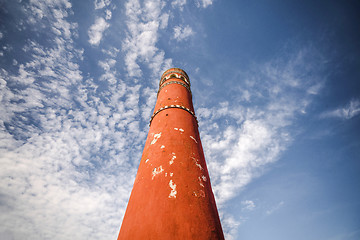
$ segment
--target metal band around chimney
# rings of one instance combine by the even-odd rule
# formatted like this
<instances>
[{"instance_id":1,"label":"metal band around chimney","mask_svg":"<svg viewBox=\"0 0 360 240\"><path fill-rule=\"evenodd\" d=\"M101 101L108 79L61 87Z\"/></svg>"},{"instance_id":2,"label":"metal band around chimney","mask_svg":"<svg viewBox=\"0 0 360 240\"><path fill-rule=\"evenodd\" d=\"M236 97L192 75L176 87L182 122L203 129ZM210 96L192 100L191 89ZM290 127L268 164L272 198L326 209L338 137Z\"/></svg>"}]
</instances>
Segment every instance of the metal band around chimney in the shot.
<instances>
[{"instance_id":1,"label":"metal band around chimney","mask_svg":"<svg viewBox=\"0 0 360 240\"><path fill-rule=\"evenodd\" d=\"M190 94L192 94L190 88L188 87L189 86L181 82L177 81L170 81L166 83L161 86L158 91L157 96L158 96L161 90L166 86L172 84L178 84L184 87L188 90Z\"/></svg>"},{"instance_id":2,"label":"metal band around chimney","mask_svg":"<svg viewBox=\"0 0 360 240\"><path fill-rule=\"evenodd\" d=\"M194 112L187 108L183 106L179 105L168 105L170 106L165 106L159 109L151 116L150 123L149 125L151 125L151 123L155 116L160 112L167 109L172 108L177 108L182 109L190 113L195 119L198 124L197 118Z\"/></svg>"},{"instance_id":3,"label":"metal band around chimney","mask_svg":"<svg viewBox=\"0 0 360 240\"><path fill-rule=\"evenodd\" d=\"M177 73L182 75L189 80L189 78L187 74L183 69L177 68L171 68L169 69L162 74L161 78L163 78L164 75L167 75L173 73ZM172 71L169 71L170 70Z\"/></svg>"},{"instance_id":4,"label":"metal band around chimney","mask_svg":"<svg viewBox=\"0 0 360 240\"><path fill-rule=\"evenodd\" d=\"M175 78L183 80L184 82L188 84L189 87L190 85L190 84L189 80L182 75L181 74L181 77L176 76L175 77L171 77L171 73L175 73L182 74L178 72L173 71L175 72L169 72L169 74L166 75L169 75L170 74L170 76L165 77L160 81L159 86L160 86L167 80L171 78ZM183 77L184 78L180 78L182 77Z\"/></svg>"},{"instance_id":5,"label":"metal band around chimney","mask_svg":"<svg viewBox=\"0 0 360 240\"><path fill-rule=\"evenodd\" d=\"M172 71L166 72L161 76L168 75L169 75L173 73L178 74L184 76L184 78L188 81L186 81L190 86L190 82L188 82L189 80L188 76L185 72L174 70Z\"/></svg>"}]
</instances>

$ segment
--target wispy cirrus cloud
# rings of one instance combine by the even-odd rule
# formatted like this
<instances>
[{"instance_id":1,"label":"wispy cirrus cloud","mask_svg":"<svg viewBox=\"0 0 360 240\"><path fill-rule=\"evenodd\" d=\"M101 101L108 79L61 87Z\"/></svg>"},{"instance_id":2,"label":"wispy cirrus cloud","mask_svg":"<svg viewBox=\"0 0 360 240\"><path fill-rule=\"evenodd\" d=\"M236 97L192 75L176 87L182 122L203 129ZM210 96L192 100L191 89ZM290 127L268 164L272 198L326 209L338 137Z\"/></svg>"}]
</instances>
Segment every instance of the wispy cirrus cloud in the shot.
<instances>
[{"instance_id":1,"label":"wispy cirrus cloud","mask_svg":"<svg viewBox=\"0 0 360 240\"><path fill-rule=\"evenodd\" d=\"M321 67L315 69L318 58L310 49L302 49L290 56L282 56L261 65L253 66L253 70L247 71L241 74L243 81L241 87L232 86L236 93L233 97L230 91L227 98L241 99L236 101L223 101L210 108L198 108L197 113L199 120L202 140L212 182L213 190L221 212L227 201L237 196L241 190L255 178L261 175L268 165L275 162L291 143L295 133L289 130L296 121L297 117L306 113L306 108L311 102L314 95L314 91L308 91L317 85ZM227 236L231 237L236 230L230 227L225 229ZM241 92L247 92L246 100L241 96ZM235 222L242 222L242 219L234 219ZM222 218L229 218L227 214ZM236 224L230 225L236 228ZM249 201L248 207L252 206ZM304 74L305 69L308 74Z\"/></svg>"},{"instance_id":2,"label":"wispy cirrus cloud","mask_svg":"<svg viewBox=\"0 0 360 240\"><path fill-rule=\"evenodd\" d=\"M188 25L183 27L181 26L176 26L173 28L174 34L173 33L173 38L178 41L182 41L187 40L190 36L194 35L192 28Z\"/></svg>"},{"instance_id":3,"label":"wispy cirrus cloud","mask_svg":"<svg viewBox=\"0 0 360 240\"><path fill-rule=\"evenodd\" d=\"M336 109L324 112L320 115L320 117L325 118L337 118L341 119L346 120L350 119L360 114L360 100L358 99L352 99L346 106L340 107Z\"/></svg>"},{"instance_id":4,"label":"wispy cirrus cloud","mask_svg":"<svg viewBox=\"0 0 360 240\"><path fill-rule=\"evenodd\" d=\"M270 215L277 211L284 205L284 201L280 201L280 202L268 210L266 211L266 215Z\"/></svg>"},{"instance_id":5,"label":"wispy cirrus cloud","mask_svg":"<svg viewBox=\"0 0 360 240\"><path fill-rule=\"evenodd\" d=\"M252 200L244 200L246 201L242 201L241 203L242 207L243 205L242 210L248 211L251 211L255 209L256 205L255 204Z\"/></svg>"},{"instance_id":6,"label":"wispy cirrus cloud","mask_svg":"<svg viewBox=\"0 0 360 240\"><path fill-rule=\"evenodd\" d=\"M312 95L308 90L317 85L318 77L309 60L310 50L301 50L287 59L282 58L270 61L260 66L254 66L255 70L243 74L244 83L239 91L247 91L248 95L243 106L225 101L212 108L201 108L197 111L200 121L204 121L201 127L203 138L211 172L214 180L214 189L217 200L221 204L235 196L239 190L257 176L266 165L277 160L279 156L291 142L292 136L288 129L294 122L297 116L304 114L304 110L310 104ZM233 123L226 127L219 128L220 119ZM302 77L304 68L312 72L309 77ZM220 133L219 129L226 129Z\"/></svg>"}]
</instances>

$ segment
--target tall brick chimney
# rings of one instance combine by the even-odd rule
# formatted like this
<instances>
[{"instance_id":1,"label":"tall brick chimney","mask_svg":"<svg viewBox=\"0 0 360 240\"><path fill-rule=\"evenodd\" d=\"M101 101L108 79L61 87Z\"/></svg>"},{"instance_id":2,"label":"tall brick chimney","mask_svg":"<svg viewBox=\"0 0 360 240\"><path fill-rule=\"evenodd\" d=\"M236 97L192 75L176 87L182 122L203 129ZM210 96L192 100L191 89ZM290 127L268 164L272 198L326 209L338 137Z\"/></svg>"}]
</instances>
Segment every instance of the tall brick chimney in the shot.
<instances>
[{"instance_id":1,"label":"tall brick chimney","mask_svg":"<svg viewBox=\"0 0 360 240\"><path fill-rule=\"evenodd\" d=\"M211 185L198 130L198 125L193 106L189 78L184 70L177 68L171 68L164 72L160 80L158 96L153 115L150 120L150 127L135 181L119 234L118 240L162 240L177 239L181 240L196 239L201 240L224 239L223 233Z\"/></svg>"}]
</instances>

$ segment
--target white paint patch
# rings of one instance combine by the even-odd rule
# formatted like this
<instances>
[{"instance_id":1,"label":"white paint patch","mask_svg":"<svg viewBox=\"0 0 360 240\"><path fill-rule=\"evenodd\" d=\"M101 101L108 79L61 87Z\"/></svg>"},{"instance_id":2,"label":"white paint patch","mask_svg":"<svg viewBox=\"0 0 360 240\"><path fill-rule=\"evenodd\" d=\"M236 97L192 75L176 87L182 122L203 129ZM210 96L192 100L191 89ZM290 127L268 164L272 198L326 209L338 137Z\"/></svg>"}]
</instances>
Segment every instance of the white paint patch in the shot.
<instances>
[{"instance_id":1,"label":"white paint patch","mask_svg":"<svg viewBox=\"0 0 360 240\"><path fill-rule=\"evenodd\" d=\"M196 166L199 167L200 170L203 170L203 166L202 168L201 164L199 164L198 160L199 162L199 160L193 157L191 157L194 161Z\"/></svg>"},{"instance_id":2,"label":"white paint patch","mask_svg":"<svg viewBox=\"0 0 360 240\"><path fill-rule=\"evenodd\" d=\"M150 160L148 159L146 159L145 162L146 163Z\"/></svg>"},{"instance_id":3,"label":"white paint patch","mask_svg":"<svg viewBox=\"0 0 360 240\"><path fill-rule=\"evenodd\" d=\"M184 132L184 130L180 128L174 128L174 130L179 131L182 133Z\"/></svg>"},{"instance_id":4,"label":"white paint patch","mask_svg":"<svg viewBox=\"0 0 360 240\"><path fill-rule=\"evenodd\" d=\"M167 177L167 173L165 173L165 177Z\"/></svg>"},{"instance_id":5,"label":"white paint patch","mask_svg":"<svg viewBox=\"0 0 360 240\"><path fill-rule=\"evenodd\" d=\"M198 163L194 163L200 168L198 169L203 170L202 166Z\"/></svg>"},{"instance_id":6,"label":"white paint patch","mask_svg":"<svg viewBox=\"0 0 360 240\"><path fill-rule=\"evenodd\" d=\"M152 179L153 181L154 177L164 171L164 168L163 170L162 166L157 167L159 168L154 168L152 174Z\"/></svg>"},{"instance_id":7,"label":"white paint patch","mask_svg":"<svg viewBox=\"0 0 360 240\"><path fill-rule=\"evenodd\" d=\"M176 190L176 184L171 180L170 179L169 184L170 188L172 189L168 197L171 198L176 198L177 191Z\"/></svg>"},{"instance_id":8,"label":"white paint patch","mask_svg":"<svg viewBox=\"0 0 360 240\"><path fill-rule=\"evenodd\" d=\"M192 136L189 137L195 141L195 143L198 143L196 139Z\"/></svg>"},{"instance_id":9,"label":"white paint patch","mask_svg":"<svg viewBox=\"0 0 360 240\"><path fill-rule=\"evenodd\" d=\"M161 149L165 148L164 144L163 146L162 144Z\"/></svg>"},{"instance_id":10,"label":"white paint patch","mask_svg":"<svg viewBox=\"0 0 360 240\"><path fill-rule=\"evenodd\" d=\"M199 185L202 187L204 187L203 183L202 185L202 181L201 177L198 177L199 181Z\"/></svg>"},{"instance_id":11,"label":"white paint patch","mask_svg":"<svg viewBox=\"0 0 360 240\"><path fill-rule=\"evenodd\" d=\"M173 164L175 159L176 159L175 153L171 153L173 154L172 158L169 162L170 166L171 165Z\"/></svg>"},{"instance_id":12,"label":"white paint patch","mask_svg":"<svg viewBox=\"0 0 360 240\"><path fill-rule=\"evenodd\" d=\"M196 197L201 197L199 196L204 197L205 197L205 192L203 190L199 190L198 194L196 191L193 191L193 195Z\"/></svg>"},{"instance_id":13,"label":"white paint patch","mask_svg":"<svg viewBox=\"0 0 360 240\"><path fill-rule=\"evenodd\" d=\"M173 175L173 173L171 171L170 174L171 178Z\"/></svg>"},{"instance_id":14,"label":"white paint patch","mask_svg":"<svg viewBox=\"0 0 360 240\"><path fill-rule=\"evenodd\" d=\"M159 133L154 135L154 139L151 141L151 145L155 143L156 143L156 142L161 136L161 132Z\"/></svg>"},{"instance_id":15,"label":"white paint patch","mask_svg":"<svg viewBox=\"0 0 360 240\"><path fill-rule=\"evenodd\" d=\"M207 178L203 175L202 174L202 178L205 183L207 180Z\"/></svg>"}]
</instances>

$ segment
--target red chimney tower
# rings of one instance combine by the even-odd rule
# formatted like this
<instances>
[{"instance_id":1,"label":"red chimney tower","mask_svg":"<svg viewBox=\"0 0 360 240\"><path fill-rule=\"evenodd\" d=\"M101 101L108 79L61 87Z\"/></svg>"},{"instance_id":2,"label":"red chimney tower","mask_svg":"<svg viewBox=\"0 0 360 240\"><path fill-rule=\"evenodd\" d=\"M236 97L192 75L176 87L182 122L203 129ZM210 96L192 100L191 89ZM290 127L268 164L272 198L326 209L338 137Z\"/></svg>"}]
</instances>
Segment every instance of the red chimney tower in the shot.
<instances>
[{"instance_id":1,"label":"red chimney tower","mask_svg":"<svg viewBox=\"0 0 360 240\"><path fill-rule=\"evenodd\" d=\"M157 102L152 116L150 120L150 127L135 181L119 234L118 240L162 240L177 239L182 240L195 239L199 240L224 239L223 233L212 189L198 130L198 124L193 108L189 77L181 68L171 68L164 72L160 81Z\"/></svg>"}]
</instances>

